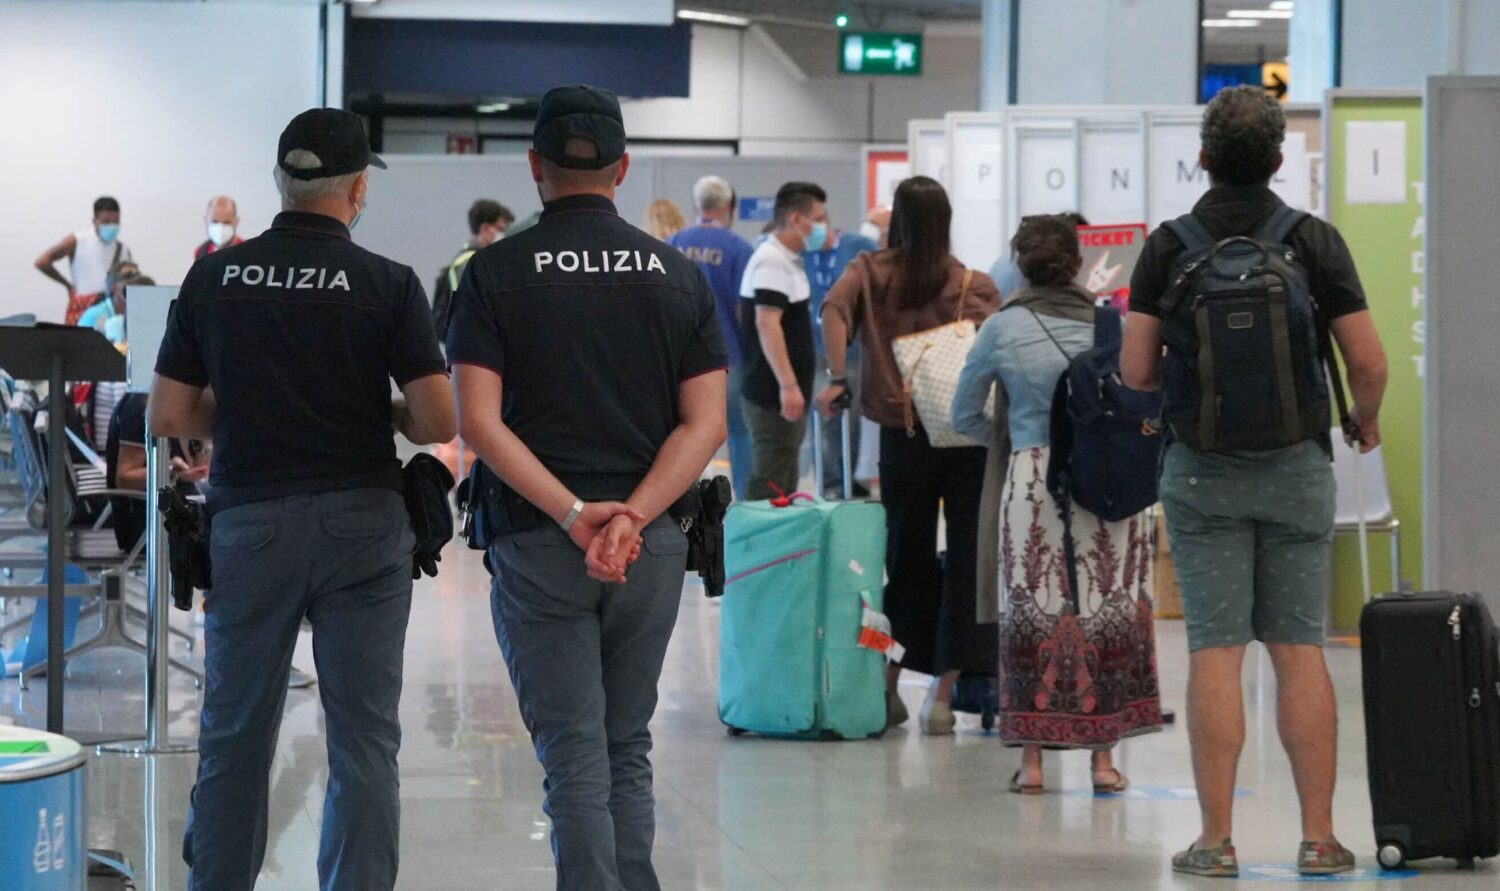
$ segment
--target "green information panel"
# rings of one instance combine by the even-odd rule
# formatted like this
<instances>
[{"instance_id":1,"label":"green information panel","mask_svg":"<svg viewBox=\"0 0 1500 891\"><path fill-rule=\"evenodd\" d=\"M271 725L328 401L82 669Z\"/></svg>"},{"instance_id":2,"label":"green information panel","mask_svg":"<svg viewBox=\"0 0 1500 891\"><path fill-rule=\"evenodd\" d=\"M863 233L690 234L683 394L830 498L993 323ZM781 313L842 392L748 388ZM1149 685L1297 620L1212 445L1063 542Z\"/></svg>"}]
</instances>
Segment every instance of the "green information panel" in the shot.
<instances>
[{"instance_id":1,"label":"green information panel","mask_svg":"<svg viewBox=\"0 0 1500 891\"><path fill-rule=\"evenodd\" d=\"M870 32L840 32L839 70L844 74L917 76L921 74L922 60L922 34Z\"/></svg>"},{"instance_id":2,"label":"green information panel","mask_svg":"<svg viewBox=\"0 0 1500 891\"><path fill-rule=\"evenodd\" d=\"M1389 362L1389 382L1380 417L1385 469L1396 517L1401 521L1402 577L1415 580L1422 579L1422 450L1424 346L1423 315L1425 256L1423 182L1423 111L1419 95L1365 95L1334 92L1325 110L1329 217L1350 248ZM1338 629L1356 628L1363 597L1357 540L1351 535L1339 535L1335 543L1333 620ZM1385 536L1371 534L1371 584L1376 595L1396 589L1387 566Z\"/></svg>"}]
</instances>

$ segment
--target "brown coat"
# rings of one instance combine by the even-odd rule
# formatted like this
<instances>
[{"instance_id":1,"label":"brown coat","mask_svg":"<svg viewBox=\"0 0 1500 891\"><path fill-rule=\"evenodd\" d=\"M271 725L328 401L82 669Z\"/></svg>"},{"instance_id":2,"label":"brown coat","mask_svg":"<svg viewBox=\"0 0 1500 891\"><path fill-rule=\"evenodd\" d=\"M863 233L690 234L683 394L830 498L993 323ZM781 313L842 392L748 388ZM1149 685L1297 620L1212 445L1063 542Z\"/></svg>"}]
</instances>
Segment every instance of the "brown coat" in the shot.
<instances>
[{"instance_id":1,"label":"brown coat","mask_svg":"<svg viewBox=\"0 0 1500 891\"><path fill-rule=\"evenodd\" d=\"M952 323L959 314L959 297L966 268L955 258L949 257L949 280L940 295L921 308L912 310L898 308L899 294L892 285L896 274L894 251L864 252L853 260L825 297L822 312L837 311L844 321L852 341L857 335L862 343L860 393L862 414L882 427L906 428L902 380L891 345L895 338ZM1000 308L1000 296L990 276L975 271L964 298L962 316L978 325Z\"/></svg>"}]
</instances>

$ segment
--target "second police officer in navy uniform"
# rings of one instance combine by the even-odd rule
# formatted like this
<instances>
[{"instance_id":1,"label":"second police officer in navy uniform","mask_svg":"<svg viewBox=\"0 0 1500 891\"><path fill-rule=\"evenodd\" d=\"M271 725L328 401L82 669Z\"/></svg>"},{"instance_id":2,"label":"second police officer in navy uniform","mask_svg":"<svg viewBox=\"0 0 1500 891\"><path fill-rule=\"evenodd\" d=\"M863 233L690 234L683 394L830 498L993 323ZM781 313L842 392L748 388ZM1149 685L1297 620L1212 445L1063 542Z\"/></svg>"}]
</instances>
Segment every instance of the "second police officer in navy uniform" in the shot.
<instances>
[{"instance_id":1,"label":"second police officer in navy uniform","mask_svg":"<svg viewBox=\"0 0 1500 891\"><path fill-rule=\"evenodd\" d=\"M620 109L614 94L585 85L552 89L541 100L529 160L545 208L537 225L480 251L471 259L455 297L446 346L458 388L461 432L485 466L475 486L493 572L492 610L496 634L545 778L558 889L653 891L660 886L650 859L655 829L649 730L662 664L681 598L689 542L667 510L690 489L725 438L727 356L710 287L693 261L618 217L612 198L630 167Z\"/></svg>"}]
</instances>

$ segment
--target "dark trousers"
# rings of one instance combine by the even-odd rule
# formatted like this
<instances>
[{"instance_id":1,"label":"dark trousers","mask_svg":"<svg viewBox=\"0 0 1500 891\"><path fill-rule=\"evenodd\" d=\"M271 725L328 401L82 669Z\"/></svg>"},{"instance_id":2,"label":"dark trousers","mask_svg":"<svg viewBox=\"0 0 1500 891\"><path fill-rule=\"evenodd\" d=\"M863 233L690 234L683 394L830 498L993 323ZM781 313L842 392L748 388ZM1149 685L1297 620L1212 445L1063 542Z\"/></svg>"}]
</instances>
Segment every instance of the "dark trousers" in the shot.
<instances>
[{"instance_id":1,"label":"dark trousers","mask_svg":"<svg viewBox=\"0 0 1500 891\"><path fill-rule=\"evenodd\" d=\"M789 422L783 419L778 408L767 408L742 398L742 409L753 449L751 474L747 485L747 495L750 500L771 499L779 492L789 495L796 491L800 480L800 452L808 421L806 411L797 422ZM817 410L809 405L809 411Z\"/></svg>"},{"instance_id":2,"label":"dark trousers","mask_svg":"<svg viewBox=\"0 0 1500 891\"><path fill-rule=\"evenodd\" d=\"M413 535L402 497L394 491L366 489L279 498L228 509L214 515L211 544L213 587L205 599L205 684L200 722L199 761L184 841L184 858L190 868L189 887L195 891L250 891L264 861L267 834L269 779L286 696L291 659L303 617L310 621L325 720L329 769L318 859L319 887L325 891L378 891L395 887L398 861L400 800L397 756L401 739L398 710L402 684L403 652L411 599Z\"/></svg>"},{"instance_id":3,"label":"dark trousers","mask_svg":"<svg viewBox=\"0 0 1500 891\"><path fill-rule=\"evenodd\" d=\"M644 529L641 553L622 584L603 584L587 577L583 553L557 525L498 537L488 552L496 571L491 598L495 631L538 759L546 773L544 810L553 822L552 843L559 891L660 891L651 858L655 829L649 722L657 703L657 684L681 600L688 543L679 526L665 515Z\"/></svg>"},{"instance_id":4,"label":"dark trousers","mask_svg":"<svg viewBox=\"0 0 1500 891\"><path fill-rule=\"evenodd\" d=\"M901 667L935 675L954 670L993 674L998 658L997 625L976 623L976 590L977 526L987 451L980 447L933 449L920 425L914 437L897 428L881 427L880 482L888 529L884 609L892 623L895 639L907 648ZM937 554L938 517L940 505L947 525L946 565L940 563Z\"/></svg>"}]
</instances>

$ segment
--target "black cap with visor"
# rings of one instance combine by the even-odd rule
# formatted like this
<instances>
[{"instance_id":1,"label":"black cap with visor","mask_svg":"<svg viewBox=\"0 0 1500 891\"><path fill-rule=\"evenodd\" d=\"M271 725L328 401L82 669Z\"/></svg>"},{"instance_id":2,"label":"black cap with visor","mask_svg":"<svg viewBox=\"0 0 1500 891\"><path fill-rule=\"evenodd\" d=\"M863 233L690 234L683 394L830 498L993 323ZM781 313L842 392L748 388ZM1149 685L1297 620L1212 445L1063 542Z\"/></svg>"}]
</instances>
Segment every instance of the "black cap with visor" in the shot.
<instances>
[{"instance_id":1,"label":"black cap with visor","mask_svg":"<svg viewBox=\"0 0 1500 891\"><path fill-rule=\"evenodd\" d=\"M370 167L385 169L386 163L372 152L361 119L350 111L332 108L314 108L303 112L292 119L280 136L277 161L279 168L295 180L310 180L356 173ZM321 163L320 167L302 168L287 164L287 155L295 150L304 150L316 155Z\"/></svg>"},{"instance_id":2,"label":"black cap with visor","mask_svg":"<svg viewBox=\"0 0 1500 891\"><path fill-rule=\"evenodd\" d=\"M538 154L562 167L577 169L602 169L620 160L626 150L626 137L618 98L613 92L589 85L572 85L550 89L541 100L534 126L533 147ZM567 155L566 148L568 138L580 138L594 144L598 149L596 157L586 158Z\"/></svg>"}]
</instances>

